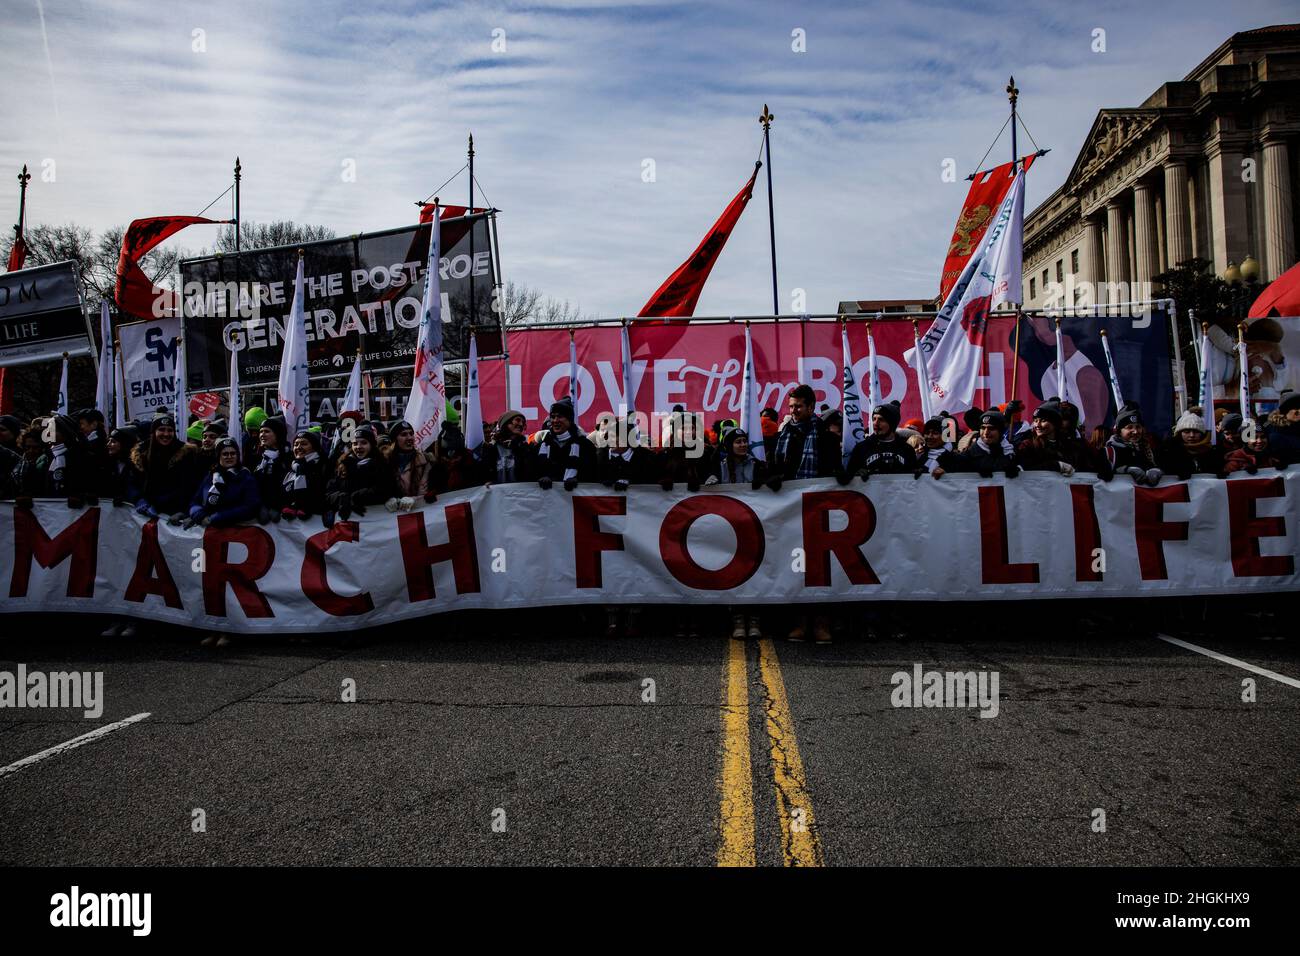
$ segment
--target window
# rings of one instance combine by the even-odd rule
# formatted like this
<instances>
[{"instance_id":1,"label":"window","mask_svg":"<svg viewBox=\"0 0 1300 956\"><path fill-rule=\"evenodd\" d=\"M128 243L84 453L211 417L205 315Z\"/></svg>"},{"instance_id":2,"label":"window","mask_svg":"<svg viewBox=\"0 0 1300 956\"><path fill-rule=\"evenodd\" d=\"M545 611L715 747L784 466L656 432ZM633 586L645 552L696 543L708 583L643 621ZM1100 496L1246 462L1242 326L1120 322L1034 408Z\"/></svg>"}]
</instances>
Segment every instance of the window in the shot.
<instances>
[{"instance_id":1,"label":"window","mask_svg":"<svg viewBox=\"0 0 1300 956\"><path fill-rule=\"evenodd\" d=\"M1078 274L1080 270L1079 265L1079 251L1076 249L1071 252L1071 274Z\"/></svg>"},{"instance_id":2,"label":"window","mask_svg":"<svg viewBox=\"0 0 1300 956\"><path fill-rule=\"evenodd\" d=\"M1056 264L1056 280L1059 284L1064 281L1064 275L1063 260L1058 260Z\"/></svg>"},{"instance_id":3,"label":"window","mask_svg":"<svg viewBox=\"0 0 1300 956\"><path fill-rule=\"evenodd\" d=\"M1044 288L1048 285L1049 281L1049 274L1048 270L1044 269L1041 275L1041 281Z\"/></svg>"},{"instance_id":4,"label":"window","mask_svg":"<svg viewBox=\"0 0 1300 956\"><path fill-rule=\"evenodd\" d=\"M1036 294L1035 279L1031 277L1029 281L1029 299L1032 300L1036 298Z\"/></svg>"}]
</instances>

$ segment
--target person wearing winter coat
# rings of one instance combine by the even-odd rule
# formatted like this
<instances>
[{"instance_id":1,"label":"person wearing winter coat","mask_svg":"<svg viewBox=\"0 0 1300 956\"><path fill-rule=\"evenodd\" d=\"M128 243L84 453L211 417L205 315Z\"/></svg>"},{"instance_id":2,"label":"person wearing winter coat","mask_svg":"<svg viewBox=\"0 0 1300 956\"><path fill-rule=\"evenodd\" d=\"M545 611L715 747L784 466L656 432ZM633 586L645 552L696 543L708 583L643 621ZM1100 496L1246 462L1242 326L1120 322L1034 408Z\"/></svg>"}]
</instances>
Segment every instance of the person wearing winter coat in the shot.
<instances>
[{"instance_id":1,"label":"person wearing winter coat","mask_svg":"<svg viewBox=\"0 0 1300 956\"><path fill-rule=\"evenodd\" d=\"M284 477L288 470L291 454L287 447L287 425L284 418L272 415L263 421L258 432L258 450L252 462L252 471L258 486L260 509L256 519L263 525L280 520L285 506Z\"/></svg>"},{"instance_id":2,"label":"person wearing winter coat","mask_svg":"<svg viewBox=\"0 0 1300 956\"><path fill-rule=\"evenodd\" d=\"M922 446L917 455L920 466L935 479L939 479L949 470L960 470L960 463L956 459L956 455L951 442L945 440L945 418L935 417L923 423L921 431Z\"/></svg>"},{"instance_id":3,"label":"person wearing winter coat","mask_svg":"<svg viewBox=\"0 0 1300 956\"><path fill-rule=\"evenodd\" d=\"M1040 405L1033 414L1030 433L1015 446L1015 457L1021 469L1028 471L1054 471L1066 477L1074 475L1076 471L1095 471L1107 481L1113 474L1108 461L1097 459L1083 441L1068 431L1060 403L1049 400Z\"/></svg>"},{"instance_id":4,"label":"person wearing winter coat","mask_svg":"<svg viewBox=\"0 0 1300 956\"><path fill-rule=\"evenodd\" d=\"M198 472L197 450L182 440L177 432L175 419L169 415L160 415L151 422L149 440L138 442L131 451L131 461L137 472L134 486L137 497L135 503L136 511L147 518L157 518L162 515L186 514L191 500L202 476Z\"/></svg>"},{"instance_id":5,"label":"person wearing winter coat","mask_svg":"<svg viewBox=\"0 0 1300 956\"><path fill-rule=\"evenodd\" d=\"M1156 453L1152 447L1137 404L1128 402L1117 413L1114 425L1114 434L1108 438L1103 447L1104 453L1115 474L1126 474L1138 485L1156 486L1164 475L1156 463Z\"/></svg>"},{"instance_id":6,"label":"person wearing winter coat","mask_svg":"<svg viewBox=\"0 0 1300 956\"><path fill-rule=\"evenodd\" d=\"M1300 462L1300 393L1287 389L1280 394L1278 407L1274 413L1269 416L1269 423L1266 429L1269 445L1273 455L1286 467Z\"/></svg>"},{"instance_id":7,"label":"person wearing winter coat","mask_svg":"<svg viewBox=\"0 0 1300 956\"><path fill-rule=\"evenodd\" d=\"M224 437L216 445L217 461L208 475L204 477L191 503L188 516L178 522L176 515L168 522L188 528L198 525L228 526L257 517L262 507L258 483L253 474L240 464L239 443L232 438Z\"/></svg>"},{"instance_id":8,"label":"person wearing winter coat","mask_svg":"<svg viewBox=\"0 0 1300 956\"><path fill-rule=\"evenodd\" d=\"M131 453L140 439L134 428L128 426L114 429L106 441L106 459L104 468L99 477L99 484L96 490L98 497L107 498L117 507L138 500L138 473L131 461Z\"/></svg>"},{"instance_id":9,"label":"person wearing winter coat","mask_svg":"<svg viewBox=\"0 0 1300 956\"><path fill-rule=\"evenodd\" d=\"M203 425L198 450L198 457L202 473L206 475L217 463L216 445L218 441L226 435L224 423L218 420L214 420Z\"/></svg>"},{"instance_id":10,"label":"person wearing winter coat","mask_svg":"<svg viewBox=\"0 0 1300 956\"><path fill-rule=\"evenodd\" d=\"M37 464L37 471L40 476L40 492L39 497L66 498L68 508L81 508L87 503L87 499L95 497L96 480L95 463L91 457L79 427L74 419L63 414L54 418L53 439Z\"/></svg>"},{"instance_id":11,"label":"person wearing winter coat","mask_svg":"<svg viewBox=\"0 0 1300 956\"><path fill-rule=\"evenodd\" d=\"M415 433L413 425L405 420L393 422L388 431L391 442L381 450L380 455L392 472L394 495L385 501L386 508L391 512L413 510L421 501L432 502L438 497L434 479L435 463L432 455L417 448L415 444Z\"/></svg>"},{"instance_id":12,"label":"person wearing winter coat","mask_svg":"<svg viewBox=\"0 0 1300 956\"><path fill-rule=\"evenodd\" d=\"M757 459L752 453L749 434L737 426L724 427L721 437L718 455L706 484L748 484L755 490L767 482L768 472L766 463Z\"/></svg>"},{"instance_id":13,"label":"person wearing winter coat","mask_svg":"<svg viewBox=\"0 0 1300 956\"><path fill-rule=\"evenodd\" d=\"M391 467L379 456L377 439L374 429L367 425L355 429L350 449L340 457L334 476L327 485L326 510L321 517L325 527L332 527L337 517L346 520L353 514L364 515L367 507L384 503L395 496L396 486Z\"/></svg>"},{"instance_id":14,"label":"person wearing winter coat","mask_svg":"<svg viewBox=\"0 0 1300 956\"><path fill-rule=\"evenodd\" d=\"M979 420L975 440L953 462L950 458L949 470L977 473L981 478L992 478L995 473L1002 474L1009 478L1017 477L1021 469L1016 461L1014 451L1009 451L1007 444L1004 440L1007 423L1002 414L995 410L983 412Z\"/></svg>"},{"instance_id":15,"label":"person wearing winter coat","mask_svg":"<svg viewBox=\"0 0 1300 956\"><path fill-rule=\"evenodd\" d=\"M901 415L899 403L895 402L878 404L872 411L871 418L872 433L857 444L851 453L841 481L845 483L853 476L860 476L864 481L874 474L908 474L917 477L925 472L918 463L914 448L897 433Z\"/></svg>"},{"instance_id":16,"label":"person wearing winter coat","mask_svg":"<svg viewBox=\"0 0 1300 956\"><path fill-rule=\"evenodd\" d=\"M1198 409L1190 409L1176 421L1172 435L1163 445L1158 455L1158 465L1165 473L1174 474L1181 480L1187 480L1194 474L1208 474L1223 477L1225 473L1222 448L1210 442L1210 433Z\"/></svg>"},{"instance_id":17,"label":"person wearing winter coat","mask_svg":"<svg viewBox=\"0 0 1300 956\"><path fill-rule=\"evenodd\" d=\"M44 496L45 492L45 476L42 465L46 460L46 445L43 438L45 419L37 419L20 435L18 459L11 472L10 481L14 488L15 501L18 507L32 508L32 498Z\"/></svg>"},{"instance_id":18,"label":"person wearing winter coat","mask_svg":"<svg viewBox=\"0 0 1300 956\"><path fill-rule=\"evenodd\" d=\"M533 450L528 443L526 435L526 420L523 414L516 410L507 410L497 421L491 442L483 446L481 460L482 473L487 485L504 484L533 480L532 467Z\"/></svg>"},{"instance_id":19,"label":"person wearing winter coat","mask_svg":"<svg viewBox=\"0 0 1300 956\"><path fill-rule=\"evenodd\" d=\"M767 486L775 491L779 491L784 480L838 476L844 475L840 441L814 413L815 393L811 386L800 384L791 393L788 400L790 419L777 435L772 452L769 456L770 465Z\"/></svg>"},{"instance_id":20,"label":"person wearing winter coat","mask_svg":"<svg viewBox=\"0 0 1300 956\"><path fill-rule=\"evenodd\" d=\"M98 503L98 491L108 466L107 436L104 414L96 408L89 407L79 411L75 417L82 437L86 454L86 469L87 503L93 505Z\"/></svg>"},{"instance_id":21,"label":"person wearing winter coat","mask_svg":"<svg viewBox=\"0 0 1300 956\"><path fill-rule=\"evenodd\" d=\"M646 485L655 483L658 479L656 454L641 445L635 432L636 421L634 416L627 419L625 431L621 436L616 428L610 428L614 440L597 450L597 479L601 484L620 492L625 492L633 485Z\"/></svg>"},{"instance_id":22,"label":"person wearing winter coat","mask_svg":"<svg viewBox=\"0 0 1300 956\"><path fill-rule=\"evenodd\" d=\"M594 480L596 475L596 449L592 442L575 427L573 405L563 400L551 405L548 431L536 446L533 464L540 488L548 489L559 481L568 492L574 490L580 482Z\"/></svg>"},{"instance_id":23,"label":"person wearing winter coat","mask_svg":"<svg viewBox=\"0 0 1300 956\"><path fill-rule=\"evenodd\" d=\"M713 471L714 449L710 446L702 433L703 424L701 416L686 411L684 406L677 405L667 420L662 439L663 448L658 457L657 468L659 486L664 490L672 490L677 483L684 483L691 492L697 492Z\"/></svg>"},{"instance_id":24,"label":"person wearing winter coat","mask_svg":"<svg viewBox=\"0 0 1300 956\"><path fill-rule=\"evenodd\" d=\"M445 419L441 426L438 438L429 451L433 466L431 479L435 493L452 492L482 485L481 463L466 446L465 438L459 424Z\"/></svg>"},{"instance_id":25,"label":"person wearing winter coat","mask_svg":"<svg viewBox=\"0 0 1300 956\"><path fill-rule=\"evenodd\" d=\"M290 520L304 520L325 510L325 461L322 455L321 434L315 430L307 429L296 434L292 444L292 458L283 477L281 517Z\"/></svg>"},{"instance_id":26,"label":"person wearing winter coat","mask_svg":"<svg viewBox=\"0 0 1300 956\"><path fill-rule=\"evenodd\" d=\"M0 415L0 448L6 449L20 455L22 450L20 446L22 434L26 430L21 420L14 415Z\"/></svg>"},{"instance_id":27,"label":"person wearing winter coat","mask_svg":"<svg viewBox=\"0 0 1300 956\"><path fill-rule=\"evenodd\" d=\"M1279 458L1272 453L1267 432L1251 420L1244 420L1239 428L1238 435L1242 445L1226 455L1224 469L1227 474L1243 471L1252 475L1262 468L1281 469L1285 467Z\"/></svg>"}]
</instances>

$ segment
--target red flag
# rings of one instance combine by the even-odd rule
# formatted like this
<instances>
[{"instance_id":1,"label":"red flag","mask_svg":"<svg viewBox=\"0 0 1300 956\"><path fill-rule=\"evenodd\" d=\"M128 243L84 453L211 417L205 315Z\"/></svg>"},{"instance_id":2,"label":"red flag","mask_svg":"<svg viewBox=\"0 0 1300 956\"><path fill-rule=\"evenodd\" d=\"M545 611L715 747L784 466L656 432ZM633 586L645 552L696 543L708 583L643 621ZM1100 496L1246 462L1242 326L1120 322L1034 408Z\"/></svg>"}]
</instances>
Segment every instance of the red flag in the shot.
<instances>
[{"instance_id":1,"label":"red flag","mask_svg":"<svg viewBox=\"0 0 1300 956\"><path fill-rule=\"evenodd\" d=\"M1010 162L975 175L955 228L941 275L939 302L944 301L966 265L1004 199L1014 179ZM1023 168L1027 171L1037 154L1031 154L1023 158Z\"/></svg>"},{"instance_id":2,"label":"red flag","mask_svg":"<svg viewBox=\"0 0 1300 956\"><path fill-rule=\"evenodd\" d=\"M119 311L143 318L154 317L154 303L156 294L152 283L139 267L138 262L140 258L171 235L192 224L214 224L222 221L193 216L167 216L133 220L124 233L117 271L115 298Z\"/></svg>"},{"instance_id":3,"label":"red flag","mask_svg":"<svg viewBox=\"0 0 1300 956\"><path fill-rule=\"evenodd\" d=\"M20 270L23 266L25 260L27 249L24 238L21 231L17 236L11 248L7 266L7 271L12 272Z\"/></svg>"},{"instance_id":4,"label":"red flag","mask_svg":"<svg viewBox=\"0 0 1300 956\"><path fill-rule=\"evenodd\" d=\"M468 206L442 205L441 220L456 218L464 216L471 212ZM419 223L427 223L432 221L434 205L430 203L421 203L421 209ZM476 207L471 211L476 214L487 211L483 208Z\"/></svg>"},{"instance_id":5,"label":"red flag","mask_svg":"<svg viewBox=\"0 0 1300 956\"><path fill-rule=\"evenodd\" d=\"M754 172L746 184L730 203L690 257L658 289L639 313L640 317L692 316L703 287L730 234L751 197L760 164L756 163Z\"/></svg>"}]
</instances>

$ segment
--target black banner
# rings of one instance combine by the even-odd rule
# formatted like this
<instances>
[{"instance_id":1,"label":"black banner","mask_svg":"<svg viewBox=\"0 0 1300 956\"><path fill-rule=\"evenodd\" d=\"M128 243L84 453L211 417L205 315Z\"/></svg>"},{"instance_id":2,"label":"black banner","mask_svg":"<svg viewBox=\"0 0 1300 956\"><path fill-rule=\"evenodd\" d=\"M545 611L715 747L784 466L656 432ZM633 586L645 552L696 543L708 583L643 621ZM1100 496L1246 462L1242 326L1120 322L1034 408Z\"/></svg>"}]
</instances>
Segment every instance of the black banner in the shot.
<instances>
[{"instance_id":1,"label":"black banner","mask_svg":"<svg viewBox=\"0 0 1300 956\"><path fill-rule=\"evenodd\" d=\"M241 387L273 383L279 378L284 326L291 308L298 250L303 249L309 363L313 377L338 370L340 356L348 368L360 348L366 370L398 368L410 364L415 353L431 225L425 224L375 233L185 261L182 265L188 388L194 391L229 386L228 343L239 349ZM500 352L499 319L494 307L495 274L488 219L486 214L443 220L440 285L443 301L445 360L452 361L465 358L471 321L477 330L480 355Z\"/></svg>"},{"instance_id":2,"label":"black banner","mask_svg":"<svg viewBox=\"0 0 1300 956\"><path fill-rule=\"evenodd\" d=\"M0 367L20 365L57 359L65 352L74 355L90 354L93 350L83 313L75 263L68 261L60 263L0 274Z\"/></svg>"}]
</instances>

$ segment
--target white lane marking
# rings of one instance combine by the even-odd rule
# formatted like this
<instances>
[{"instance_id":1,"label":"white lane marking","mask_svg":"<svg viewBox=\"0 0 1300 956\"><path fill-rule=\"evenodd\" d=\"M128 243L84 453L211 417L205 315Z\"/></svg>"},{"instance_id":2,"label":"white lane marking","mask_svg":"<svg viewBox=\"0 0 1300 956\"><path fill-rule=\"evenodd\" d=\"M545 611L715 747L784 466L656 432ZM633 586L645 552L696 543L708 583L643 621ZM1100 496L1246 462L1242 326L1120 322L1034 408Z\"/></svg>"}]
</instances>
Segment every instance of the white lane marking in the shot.
<instances>
[{"instance_id":1,"label":"white lane marking","mask_svg":"<svg viewBox=\"0 0 1300 956\"><path fill-rule=\"evenodd\" d=\"M1219 653L1215 651L1162 634L1156 634L1159 639L1191 651L1199 653L1224 663L1232 665L1291 686L1300 689L1300 680L1295 679L1255 665Z\"/></svg>"},{"instance_id":2,"label":"white lane marking","mask_svg":"<svg viewBox=\"0 0 1300 956\"><path fill-rule=\"evenodd\" d=\"M89 743L114 731L150 717L147 711L101 727L0 768L0 778L26 767Z\"/></svg>"}]
</instances>

